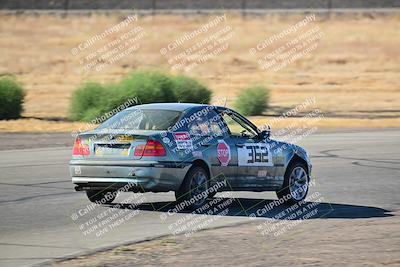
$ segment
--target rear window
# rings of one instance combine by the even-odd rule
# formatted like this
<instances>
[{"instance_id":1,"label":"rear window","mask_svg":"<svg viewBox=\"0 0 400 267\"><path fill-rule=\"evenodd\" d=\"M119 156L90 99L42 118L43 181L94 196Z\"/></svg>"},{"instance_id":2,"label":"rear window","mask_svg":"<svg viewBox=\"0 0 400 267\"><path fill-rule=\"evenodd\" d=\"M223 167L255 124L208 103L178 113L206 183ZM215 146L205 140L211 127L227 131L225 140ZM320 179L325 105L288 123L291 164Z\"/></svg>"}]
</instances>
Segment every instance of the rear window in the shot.
<instances>
[{"instance_id":1,"label":"rear window","mask_svg":"<svg viewBox=\"0 0 400 267\"><path fill-rule=\"evenodd\" d=\"M120 112L109 119L99 126L97 129L101 130L108 129L115 129L138 130L166 130L174 125L182 113L178 111L164 110L138 109L128 109Z\"/></svg>"}]
</instances>

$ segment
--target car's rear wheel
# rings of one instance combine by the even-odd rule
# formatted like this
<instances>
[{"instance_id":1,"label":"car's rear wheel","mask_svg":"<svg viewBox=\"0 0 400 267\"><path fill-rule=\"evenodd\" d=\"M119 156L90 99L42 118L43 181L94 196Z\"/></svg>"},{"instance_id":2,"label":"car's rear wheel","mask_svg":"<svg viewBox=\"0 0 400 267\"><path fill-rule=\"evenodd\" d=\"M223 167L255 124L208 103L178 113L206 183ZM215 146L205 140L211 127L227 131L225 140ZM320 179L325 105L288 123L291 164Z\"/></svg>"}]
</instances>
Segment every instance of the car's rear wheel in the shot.
<instances>
[{"instance_id":1,"label":"car's rear wheel","mask_svg":"<svg viewBox=\"0 0 400 267\"><path fill-rule=\"evenodd\" d=\"M209 175L203 167L195 166L189 170L179 190L175 192L175 195L177 202L186 204L184 206L185 210L186 209L194 210L204 205L207 200L208 194L208 185Z\"/></svg>"},{"instance_id":2,"label":"car's rear wheel","mask_svg":"<svg viewBox=\"0 0 400 267\"><path fill-rule=\"evenodd\" d=\"M305 199L307 195L309 187L309 177L308 173L307 168L303 163L299 162L294 162L289 165L285 173L284 177L284 181L283 188L276 192L279 199L284 199L288 204L293 204L301 201Z\"/></svg>"},{"instance_id":3,"label":"car's rear wheel","mask_svg":"<svg viewBox=\"0 0 400 267\"><path fill-rule=\"evenodd\" d=\"M110 191L92 190L86 190L87 197L88 197L91 202L99 204L111 204L115 199L118 193L117 191Z\"/></svg>"}]
</instances>

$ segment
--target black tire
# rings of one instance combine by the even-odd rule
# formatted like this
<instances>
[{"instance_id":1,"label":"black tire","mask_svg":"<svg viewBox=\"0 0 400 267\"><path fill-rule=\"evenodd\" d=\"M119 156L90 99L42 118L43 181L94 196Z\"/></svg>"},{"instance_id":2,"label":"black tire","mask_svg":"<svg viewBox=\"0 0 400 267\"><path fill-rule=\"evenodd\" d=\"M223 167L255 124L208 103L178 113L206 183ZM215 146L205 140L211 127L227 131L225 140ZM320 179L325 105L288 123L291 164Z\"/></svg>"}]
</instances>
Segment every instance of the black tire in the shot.
<instances>
[{"instance_id":1,"label":"black tire","mask_svg":"<svg viewBox=\"0 0 400 267\"><path fill-rule=\"evenodd\" d=\"M203 167L195 166L190 169L185 177L179 190L175 192L176 201L179 203L184 203L186 204L184 208L190 210L194 210L200 207L206 203L208 196L209 176L207 172ZM201 177L197 176L200 175Z\"/></svg>"},{"instance_id":2,"label":"black tire","mask_svg":"<svg viewBox=\"0 0 400 267\"><path fill-rule=\"evenodd\" d=\"M277 197L280 199L284 199L287 204L294 204L304 200L307 195L309 187L309 180L310 180L307 168L302 162L294 162L289 164L284 176L284 183L282 188L278 191L276 191ZM297 183L293 183L292 175L297 176L294 172L300 173L300 168L305 172L305 178L298 178ZM298 183L301 179L302 183ZM296 189L294 188L299 187ZM303 182L304 179L304 184Z\"/></svg>"},{"instance_id":3,"label":"black tire","mask_svg":"<svg viewBox=\"0 0 400 267\"><path fill-rule=\"evenodd\" d=\"M86 193L89 200L94 203L101 204L111 204L115 199L118 193L117 191L110 191L92 190L86 190Z\"/></svg>"}]
</instances>

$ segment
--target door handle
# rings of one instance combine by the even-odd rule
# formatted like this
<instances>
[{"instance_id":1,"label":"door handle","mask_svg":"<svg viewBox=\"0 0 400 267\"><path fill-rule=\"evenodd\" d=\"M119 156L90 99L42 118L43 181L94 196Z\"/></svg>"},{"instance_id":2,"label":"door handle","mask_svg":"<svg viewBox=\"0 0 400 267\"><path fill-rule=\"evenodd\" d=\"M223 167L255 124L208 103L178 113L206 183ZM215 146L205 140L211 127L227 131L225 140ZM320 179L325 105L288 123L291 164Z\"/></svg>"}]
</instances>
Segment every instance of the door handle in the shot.
<instances>
[{"instance_id":1,"label":"door handle","mask_svg":"<svg viewBox=\"0 0 400 267\"><path fill-rule=\"evenodd\" d=\"M236 146L239 147L243 147L245 145L242 143L237 143Z\"/></svg>"}]
</instances>

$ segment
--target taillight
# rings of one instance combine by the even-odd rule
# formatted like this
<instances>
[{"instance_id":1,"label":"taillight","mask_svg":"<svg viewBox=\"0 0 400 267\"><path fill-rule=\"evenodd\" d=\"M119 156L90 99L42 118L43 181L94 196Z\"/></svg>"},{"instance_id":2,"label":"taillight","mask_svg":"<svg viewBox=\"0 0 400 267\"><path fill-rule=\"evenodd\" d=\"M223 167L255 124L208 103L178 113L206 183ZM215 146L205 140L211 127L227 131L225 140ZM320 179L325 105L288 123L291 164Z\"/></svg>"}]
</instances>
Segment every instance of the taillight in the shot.
<instances>
[{"instance_id":1,"label":"taillight","mask_svg":"<svg viewBox=\"0 0 400 267\"><path fill-rule=\"evenodd\" d=\"M80 138L76 138L73 149L73 156L89 156L90 154L89 146L87 145L82 144Z\"/></svg>"},{"instance_id":2,"label":"taillight","mask_svg":"<svg viewBox=\"0 0 400 267\"><path fill-rule=\"evenodd\" d=\"M156 157L165 156L166 154L166 152L163 146L160 142L153 140L148 140L146 144L144 145L139 145L135 147L134 156L138 157L145 156L149 156Z\"/></svg>"},{"instance_id":3,"label":"taillight","mask_svg":"<svg viewBox=\"0 0 400 267\"><path fill-rule=\"evenodd\" d=\"M134 154L135 157L142 157L145 147L145 145L139 145L135 147Z\"/></svg>"}]
</instances>

